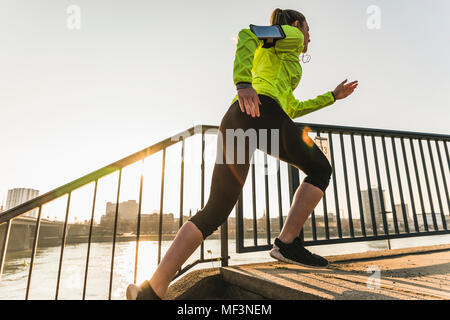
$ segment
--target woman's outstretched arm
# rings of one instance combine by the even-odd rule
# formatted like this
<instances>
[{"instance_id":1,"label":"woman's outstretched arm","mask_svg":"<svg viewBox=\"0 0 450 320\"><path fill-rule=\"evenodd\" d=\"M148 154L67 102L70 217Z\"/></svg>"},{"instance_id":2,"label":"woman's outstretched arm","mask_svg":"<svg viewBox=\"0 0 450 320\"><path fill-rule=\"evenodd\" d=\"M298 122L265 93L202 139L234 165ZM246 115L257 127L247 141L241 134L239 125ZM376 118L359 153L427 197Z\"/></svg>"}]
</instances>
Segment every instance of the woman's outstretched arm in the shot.
<instances>
[{"instance_id":1,"label":"woman's outstretched arm","mask_svg":"<svg viewBox=\"0 0 450 320\"><path fill-rule=\"evenodd\" d=\"M334 91L330 91L324 94L317 96L316 98L304 101L295 100L288 113L291 118L296 118L321 109L327 106L331 105L337 100L345 98L353 93L358 84L358 81L354 81L347 84L346 85L347 79L338 85Z\"/></svg>"}]
</instances>

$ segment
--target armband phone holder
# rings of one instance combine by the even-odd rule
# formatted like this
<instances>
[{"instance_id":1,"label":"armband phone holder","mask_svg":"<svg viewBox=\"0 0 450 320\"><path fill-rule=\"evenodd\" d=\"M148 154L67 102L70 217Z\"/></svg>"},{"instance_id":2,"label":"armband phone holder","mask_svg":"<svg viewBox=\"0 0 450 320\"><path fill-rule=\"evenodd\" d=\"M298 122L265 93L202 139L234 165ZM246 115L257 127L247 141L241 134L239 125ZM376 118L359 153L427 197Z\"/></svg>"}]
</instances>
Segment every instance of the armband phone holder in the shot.
<instances>
[{"instance_id":1,"label":"armband phone holder","mask_svg":"<svg viewBox=\"0 0 450 320\"><path fill-rule=\"evenodd\" d=\"M284 39L286 36L283 30L280 25L264 26L258 26L251 24L249 26L251 31L256 35L259 39L264 41L264 46L262 47L269 47L274 45L276 41L280 39Z\"/></svg>"}]
</instances>

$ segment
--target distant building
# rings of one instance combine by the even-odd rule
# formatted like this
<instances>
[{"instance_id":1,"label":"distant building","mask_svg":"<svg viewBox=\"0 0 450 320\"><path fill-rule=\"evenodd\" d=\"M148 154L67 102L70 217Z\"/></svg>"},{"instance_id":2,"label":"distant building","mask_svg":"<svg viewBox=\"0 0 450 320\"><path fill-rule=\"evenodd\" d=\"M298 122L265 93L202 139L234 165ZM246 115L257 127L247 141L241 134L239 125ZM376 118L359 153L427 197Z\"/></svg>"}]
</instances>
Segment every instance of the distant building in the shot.
<instances>
[{"instance_id":1,"label":"distant building","mask_svg":"<svg viewBox=\"0 0 450 320\"><path fill-rule=\"evenodd\" d=\"M434 230L434 218L436 221L437 227L442 229L442 223L441 214L439 213L425 213L425 217L427 224L429 230ZM423 218L424 220L423 214L419 214L421 215L418 215L418 223L420 227L424 228L425 224Z\"/></svg>"},{"instance_id":2,"label":"distant building","mask_svg":"<svg viewBox=\"0 0 450 320\"><path fill-rule=\"evenodd\" d=\"M136 200L127 200L129 201L120 202L119 204L118 213L121 220L133 220L137 219L138 209L139 208L138 204ZM115 217L116 207L116 203L108 202L107 201L105 215L109 216Z\"/></svg>"},{"instance_id":3,"label":"distant building","mask_svg":"<svg viewBox=\"0 0 450 320\"><path fill-rule=\"evenodd\" d=\"M146 234L157 234L159 231L160 214L155 211L151 214L141 214L141 233ZM174 215L171 213L163 214L162 231L163 234L171 233L175 233L178 229L178 225L179 221L178 219L174 219ZM184 221L186 221L186 217L184 217Z\"/></svg>"},{"instance_id":4,"label":"distant building","mask_svg":"<svg viewBox=\"0 0 450 320\"><path fill-rule=\"evenodd\" d=\"M315 143L327 158L330 163L330 155L329 150L328 139L325 137L317 137L317 135L314 139L314 141Z\"/></svg>"},{"instance_id":5,"label":"distant building","mask_svg":"<svg viewBox=\"0 0 450 320\"><path fill-rule=\"evenodd\" d=\"M15 207L39 196L39 190L32 189L26 188L16 188L8 190L6 203L5 207L5 211ZM38 213L38 209L35 209L23 215L26 216L37 218Z\"/></svg>"},{"instance_id":6,"label":"distant building","mask_svg":"<svg viewBox=\"0 0 450 320\"><path fill-rule=\"evenodd\" d=\"M136 232L137 225L139 204L134 200L127 200L129 201L120 202L118 207L117 232ZM140 232L143 234L157 234L159 231L159 226L160 216L159 211L155 210L150 214L141 213L140 226ZM106 207L105 214L101 216L100 226L110 228L114 225L116 210L116 203L107 202ZM162 233L177 233L179 223L179 219L175 219L173 213L163 213ZM182 221L186 221L189 217L184 216Z\"/></svg>"},{"instance_id":7,"label":"distant building","mask_svg":"<svg viewBox=\"0 0 450 320\"><path fill-rule=\"evenodd\" d=\"M396 204L395 207L397 223L398 223L398 227L402 230L406 230L405 225L405 220L403 216L403 212L402 205L400 204ZM403 204L407 221L408 227L411 223L411 218L409 215L408 204L404 203L406 204Z\"/></svg>"},{"instance_id":8,"label":"distant building","mask_svg":"<svg viewBox=\"0 0 450 320\"><path fill-rule=\"evenodd\" d=\"M128 201L120 202L118 208L118 221L127 224L133 224L137 220L138 212L138 203L134 200L130 200ZM105 227L109 227L113 226L115 218L116 210L116 203L108 202L106 204L105 214L101 218L100 224Z\"/></svg>"},{"instance_id":9,"label":"distant building","mask_svg":"<svg viewBox=\"0 0 450 320\"><path fill-rule=\"evenodd\" d=\"M371 192L374 212L375 219L377 226L383 226L381 200L380 194L378 188L370 188ZM361 190L361 195L363 207L363 212L364 220L366 227L372 225L372 218L371 211L369 194L369 190ZM383 202L384 208L386 208L385 200L386 198L385 194L385 190L382 190Z\"/></svg>"}]
</instances>

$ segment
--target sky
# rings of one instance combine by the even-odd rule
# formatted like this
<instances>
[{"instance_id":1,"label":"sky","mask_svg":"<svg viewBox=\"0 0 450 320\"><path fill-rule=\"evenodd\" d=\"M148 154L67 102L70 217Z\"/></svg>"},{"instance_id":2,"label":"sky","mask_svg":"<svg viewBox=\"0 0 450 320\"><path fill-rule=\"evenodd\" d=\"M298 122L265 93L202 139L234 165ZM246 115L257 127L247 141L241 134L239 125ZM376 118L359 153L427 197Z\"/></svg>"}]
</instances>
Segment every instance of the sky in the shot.
<instances>
[{"instance_id":1,"label":"sky","mask_svg":"<svg viewBox=\"0 0 450 320\"><path fill-rule=\"evenodd\" d=\"M43 0L38 2L0 0L0 38L2 42L0 53L0 197L4 202L7 189L19 187L39 189L42 194L129 155L197 124L218 125L236 93L232 78L236 34L250 24L269 25L270 12L277 7L294 9L303 12L310 26L311 42L309 46L311 62L303 65L303 78L294 93L299 100L308 99L333 89L344 79L359 81L359 86L353 95L317 112L294 120L300 122L449 134L450 44L448 40L450 3L445 0L425 1L385 0L303 1L187 1L173 0L163 1ZM72 16L67 10L72 4L80 8L80 29L69 29L68 22ZM379 30L369 28L367 22L371 15L367 9L375 4L380 10Z\"/></svg>"}]
</instances>

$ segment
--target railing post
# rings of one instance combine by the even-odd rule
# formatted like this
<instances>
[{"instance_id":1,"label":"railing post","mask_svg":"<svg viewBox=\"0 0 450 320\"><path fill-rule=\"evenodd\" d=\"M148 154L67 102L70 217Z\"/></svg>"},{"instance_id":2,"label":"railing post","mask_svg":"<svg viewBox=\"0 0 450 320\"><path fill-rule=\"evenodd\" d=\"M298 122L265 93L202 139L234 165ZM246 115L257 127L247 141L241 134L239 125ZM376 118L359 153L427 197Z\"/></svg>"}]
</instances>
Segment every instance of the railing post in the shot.
<instances>
[{"instance_id":1,"label":"railing post","mask_svg":"<svg viewBox=\"0 0 450 320\"><path fill-rule=\"evenodd\" d=\"M85 300L86 294L87 279L88 275L89 262L91 246L93 228L94 220L95 209L97 196L98 180L95 180L93 199L92 207L90 224L89 228L88 245L86 257L86 260L85 271L83 289L82 300Z\"/></svg>"},{"instance_id":2,"label":"railing post","mask_svg":"<svg viewBox=\"0 0 450 320\"><path fill-rule=\"evenodd\" d=\"M450 212L450 205L449 192L446 181L445 177L445 173L443 164L439 147L438 140L435 140L435 144L439 162L442 179L444 186L445 193L447 202L447 206ZM444 224L444 229L448 230L447 229L447 227L444 212L442 212L442 220ZM444 145L447 142L443 141Z\"/></svg>"},{"instance_id":3,"label":"railing post","mask_svg":"<svg viewBox=\"0 0 450 320\"><path fill-rule=\"evenodd\" d=\"M268 178L268 170L267 155L265 152L264 157L264 164L265 172L264 170L265 182L265 199L266 219L266 224L267 244L270 245L271 243L271 235L270 214L269 196L269 192L268 183L269 185Z\"/></svg>"},{"instance_id":4,"label":"railing post","mask_svg":"<svg viewBox=\"0 0 450 320\"><path fill-rule=\"evenodd\" d=\"M395 204L392 187L391 179L391 175L387 155L385 143L385 138L383 135L381 138L382 143L382 147L385 165L389 191L390 198L392 211L392 220L394 224L395 233L399 235L399 231L397 217L397 213L395 208ZM389 223L388 221L388 225L389 227Z\"/></svg>"},{"instance_id":5,"label":"railing post","mask_svg":"<svg viewBox=\"0 0 450 320\"><path fill-rule=\"evenodd\" d=\"M143 170L144 164L144 158L142 161L140 177L139 197L138 214L137 212L136 241L135 259L134 278L134 282L132 283L136 284L137 278L138 267L138 263L139 245L141 228L142 204L143 181L144 177L144 168Z\"/></svg>"},{"instance_id":6,"label":"railing post","mask_svg":"<svg viewBox=\"0 0 450 320\"><path fill-rule=\"evenodd\" d=\"M201 139L201 208L204 208L204 203L205 183L205 139L204 130L202 126ZM203 240L200 246L200 260L203 261L204 259L204 242Z\"/></svg>"},{"instance_id":7,"label":"railing post","mask_svg":"<svg viewBox=\"0 0 450 320\"><path fill-rule=\"evenodd\" d=\"M163 149L162 160L162 167L161 178L160 207L159 218L158 239L158 258L157 262L159 266L161 259L161 252L162 252L161 248L162 242L163 220L163 209L164 193L165 171L166 152L166 148Z\"/></svg>"},{"instance_id":8,"label":"railing post","mask_svg":"<svg viewBox=\"0 0 450 320\"><path fill-rule=\"evenodd\" d=\"M422 192L422 188L421 186L419 173L417 163L413 141L413 139L409 139L412 157L414 166L414 170L416 178L417 188L419 192L419 197L422 213L422 217L425 230L427 232L429 231L428 222L427 222L425 209L423 197ZM418 143L420 144L420 139L418 139Z\"/></svg>"},{"instance_id":9,"label":"railing post","mask_svg":"<svg viewBox=\"0 0 450 320\"><path fill-rule=\"evenodd\" d=\"M323 209L323 217L325 232L325 238L328 240L330 238L329 229L328 215L327 204L327 200L326 193L325 191L322 199ZM320 137L320 130L317 130L317 137L321 138Z\"/></svg>"},{"instance_id":10,"label":"railing post","mask_svg":"<svg viewBox=\"0 0 450 320\"><path fill-rule=\"evenodd\" d=\"M357 192L359 208L360 222L361 232L363 237L366 237L366 232L364 216L362 201L361 196L361 190L359 177L358 168L358 164L356 155L355 142L354 136L353 132L350 136L351 138L352 152L354 168L356 186L357 188Z\"/></svg>"},{"instance_id":11,"label":"railing post","mask_svg":"<svg viewBox=\"0 0 450 320\"><path fill-rule=\"evenodd\" d=\"M117 227L119 212L119 207L120 193L122 174L122 167L119 171L117 193L115 211L115 215L113 229L113 235L112 250L111 261L110 274L109 289L108 296L108 300L111 300L112 296L113 277L114 273L113 272L114 268L115 250L117 229Z\"/></svg>"},{"instance_id":12,"label":"railing post","mask_svg":"<svg viewBox=\"0 0 450 320\"><path fill-rule=\"evenodd\" d=\"M281 188L281 173L280 175L281 167L280 161L281 160L277 159L277 191L278 199L279 219L279 228L280 232L281 232L283 225L282 203Z\"/></svg>"},{"instance_id":13,"label":"railing post","mask_svg":"<svg viewBox=\"0 0 450 320\"><path fill-rule=\"evenodd\" d=\"M372 145L374 158L378 188L379 198L379 202L381 209L383 228L385 234L387 235L389 234L389 230L386 216L386 212L384 202L385 202L382 188L380 174L376 144L374 135L371 136L372 141Z\"/></svg>"},{"instance_id":14,"label":"railing post","mask_svg":"<svg viewBox=\"0 0 450 320\"><path fill-rule=\"evenodd\" d=\"M256 205L257 207L256 200L256 190L255 173L255 169L254 158L253 156L251 163L251 171L252 191L252 201L253 207L252 205L253 221L253 236L254 246L258 246L258 239L257 216Z\"/></svg>"},{"instance_id":15,"label":"railing post","mask_svg":"<svg viewBox=\"0 0 450 320\"><path fill-rule=\"evenodd\" d=\"M11 228L12 222L11 220L8 220L5 225L5 230L4 237L1 254L0 257L0 281L2 276L3 268L5 263L5 259L8 245L9 236Z\"/></svg>"},{"instance_id":16,"label":"railing post","mask_svg":"<svg viewBox=\"0 0 450 320\"><path fill-rule=\"evenodd\" d=\"M56 287L55 300L58 300L59 289L60 283L61 273L64 254L64 251L66 242L68 225L68 218L70 209L71 193L71 191L68 195L64 225L63 230L61 248L59 264Z\"/></svg>"},{"instance_id":17,"label":"railing post","mask_svg":"<svg viewBox=\"0 0 450 320\"><path fill-rule=\"evenodd\" d=\"M408 164L405 145L403 136L400 139L401 144L401 148L403 156L405 170L407 178L409 194L410 194L410 199L413 216L414 224L416 232L419 232L419 228L417 218L416 210L415 206L413 193Z\"/></svg>"},{"instance_id":18,"label":"railing post","mask_svg":"<svg viewBox=\"0 0 450 320\"><path fill-rule=\"evenodd\" d=\"M339 200L337 190L336 169L334 159L333 143L332 136L332 132L328 132L329 146L329 147L331 162L333 182L334 199L335 204L336 218L336 224L338 236L340 238L342 238L341 217L340 218L339 204Z\"/></svg>"},{"instance_id":19,"label":"railing post","mask_svg":"<svg viewBox=\"0 0 450 320\"><path fill-rule=\"evenodd\" d=\"M39 238L41 220L42 212L42 206L43 205L39 206L38 217L36 221L36 224L34 236L33 245L30 264L29 272L28 277L26 291L25 296L25 300L28 300L29 296L32 275L34 264L34 262L37 250Z\"/></svg>"},{"instance_id":20,"label":"railing post","mask_svg":"<svg viewBox=\"0 0 450 320\"><path fill-rule=\"evenodd\" d=\"M236 219L235 223L236 237L236 251L237 253L241 253L243 249L244 245L244 229L243 206L243 199L242 192L241 190L236 206Z\"/></svg>"},{"instance_id":21,"label":"railing post","mask_svg":"<svg viewBox=\"0 0 450 320\"><path fill-rule=\"evenodd\" d=\"M362 148L363 152L365 169L367 185L368 196L369 200L372 228L373 233L376 237L378 234L377 225L375 216L373 199L371 182L367 156L365 140L365 136L361 135Z\"/></svg>"},{"instance_id":22,"label":"railing post","mask_svg":"<svg viewBox=\"0 0 450 320\"><path fill-rule=\"evenodd\" d=\"M221 226L221 266L224 267L228 266L228 220L226 220Z\"/></svg>"},{"instance_id":23,"label":"railing post","mask_svg":"<svg viewBox=\"0 0 450 320\"><path fill-rule=\"evenodd\" d=\"M397 179L398 190L399 192L400 197L400 201L402 212L404 224L404 229L406 233L410 233L409 229L409 225L408 218L405 208L405 200L404 200L402 184L399 168L397 153L395 142L395 138L391 137L393 156L394 154L394 161Z\"/></svg>"},{"instance_id":24,"label":"railing post","mask_svg":"<svg viewBox=\"0 0 450 320\"><path fill-rule=\"evenodd\" d=\"M353 239L355 237L354 232L353 220L351 208L351 204L349 188L347 170L347 163L345 154L344 141L342 133L340 133L340 139L341 151L343 167L346 194L347 206L348 213L349 219L348 217L350 231L350 235Z\"/></svg>"},{"instance_id":25,"label":"railing post","mask_svg":"<svg viewBox=\"0 0 450 320\"><path fill-rule=\"evenodd\" d=\"M289 165L288 175L289 187L289 191L290 205L292 205L294 196L296 191L300 185L298 169L295 166ZM300 232L299 236L303 241L303 227Z\"/></svg>"}]
</instances>

